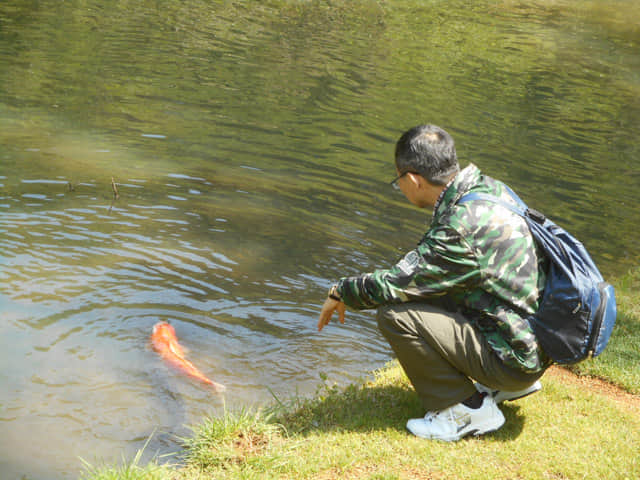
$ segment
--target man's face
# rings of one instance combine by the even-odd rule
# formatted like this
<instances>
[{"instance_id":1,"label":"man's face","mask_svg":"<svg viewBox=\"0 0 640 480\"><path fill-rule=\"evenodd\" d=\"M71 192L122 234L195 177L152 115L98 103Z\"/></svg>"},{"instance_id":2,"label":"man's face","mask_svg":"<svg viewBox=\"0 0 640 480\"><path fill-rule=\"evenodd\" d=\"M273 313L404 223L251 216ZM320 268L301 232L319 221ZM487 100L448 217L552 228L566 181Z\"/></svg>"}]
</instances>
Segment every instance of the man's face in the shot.
<instances>
[{"instance_id":1,"label":"man's face","mask_svg":"<svg viewBox=\"0 0 640 480\"><path fill-rule=\"evenodd\" d=\"M407 172L401 175L398 171L399 178L397 178L396 183L409 202L414 205L420 208L433 207L439 194L438 188L430 183L420 175L412 172Z\"/></svg>"}]
</instances>

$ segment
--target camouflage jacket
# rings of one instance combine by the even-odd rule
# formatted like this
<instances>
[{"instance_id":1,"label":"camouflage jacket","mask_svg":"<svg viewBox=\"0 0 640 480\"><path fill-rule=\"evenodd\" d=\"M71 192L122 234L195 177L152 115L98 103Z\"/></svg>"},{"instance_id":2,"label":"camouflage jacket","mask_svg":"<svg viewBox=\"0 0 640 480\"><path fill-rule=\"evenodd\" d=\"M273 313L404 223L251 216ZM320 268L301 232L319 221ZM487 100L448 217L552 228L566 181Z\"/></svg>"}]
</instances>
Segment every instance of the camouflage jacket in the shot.
<instances>
[{"instance_id":1,"label":"camouflage jacket","mask_svg":"<svg viewBox=\"0 0 640 480\"><path fill-rule=\"evenodd\" d=\"M527 372L538 372L548 364L548 359L540 349L531 327L523 317L537 310L541 291L545 285L547 261L535 243L524 220L507 209L490 202L479 200L457 204L458 199L470 191L493 194L508 202L514 202L504 188L504 184L483 174L475 165L471 164L460 172L446 190L436 206L430 227L416 248L405 255L395 266L359 276L343 278L337 283L337 290L347 306L356 309L374 308L384 304L419 301L443 301L452 304L477 326L495 352L506 365Z\"/></svg>"}]
</instances>

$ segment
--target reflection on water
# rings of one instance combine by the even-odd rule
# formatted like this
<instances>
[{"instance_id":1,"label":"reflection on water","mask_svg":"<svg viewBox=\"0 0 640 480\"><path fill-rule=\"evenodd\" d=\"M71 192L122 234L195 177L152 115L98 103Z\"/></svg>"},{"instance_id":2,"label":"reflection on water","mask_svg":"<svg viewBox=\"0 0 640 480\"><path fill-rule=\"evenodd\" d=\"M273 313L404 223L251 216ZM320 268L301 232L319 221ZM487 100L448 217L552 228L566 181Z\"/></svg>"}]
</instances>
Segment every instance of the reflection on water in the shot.
<instances>
[{"instance_id":1,"label":"reflection on water","mask_svg":"<svg viewBox=\"0 0 640 480\"><path fill-rule=\"evenodd\" d=\"M430 213L413 210L387 186L395 173L390 161L396 137L405 129L424 120L440 124L453 133L462 162L472 161L491 174L512 183L527 201L583 238L606 273L618 273L639 261L640 247L634 230L639 221L635 129L640 117L638 33L626 19L640 17L636 3L619 0L615 9L595 0L577 9L572 2L515 2L433 5L409 2L390 7L364 0L353 2L259 2L213 5L203 1L167 2L161 10L107 3L40 2L37 6L10 1L0 4L0 197L0 471L9 478L74 478L81 467L78 458L116 460L141 448L153 432L148 454L177 451L186 425L222 408L266 403L274 398L314 392L321 372L341 383L382 365L391 354L376 331L371 312L349 312L346 325L315 332L318 311L328 286L338 277L386 266L420 238ZM191 360L207 375L228 387L223 398L167 369L147 344L152 326L159 320L171 321Z\"/></svg>"}]
</instances>

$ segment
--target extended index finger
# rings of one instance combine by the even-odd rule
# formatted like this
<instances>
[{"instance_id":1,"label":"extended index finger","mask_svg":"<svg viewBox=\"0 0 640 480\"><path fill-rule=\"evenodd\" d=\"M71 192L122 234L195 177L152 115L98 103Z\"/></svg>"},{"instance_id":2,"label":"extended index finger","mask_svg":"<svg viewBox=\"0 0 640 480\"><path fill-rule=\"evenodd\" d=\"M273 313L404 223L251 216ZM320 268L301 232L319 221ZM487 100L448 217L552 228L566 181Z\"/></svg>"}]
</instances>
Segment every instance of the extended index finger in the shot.
<instances>
[{"instance_id":1,"label":"extended index finger","mask_svg":"<svg viewBox=\"0 0 640 480\"><path fill-rule=\"evenodd\" d=\"M332 317L335 310L335 308L329 300L328 298L323 305L319 318L318 323L318 331L322 331L323 327L330 323Z\"/></svg>"},{"instance_id":2,"label":"extended index finger","mask_svg":"<svg viewBox=\"0 0 640 480\"><path fill-rule=\"evenodd\" d=\"M331 316L329 316L321 315L318 322L318 332L320 332L330 321Z\"/></svg>"}]
</instances>

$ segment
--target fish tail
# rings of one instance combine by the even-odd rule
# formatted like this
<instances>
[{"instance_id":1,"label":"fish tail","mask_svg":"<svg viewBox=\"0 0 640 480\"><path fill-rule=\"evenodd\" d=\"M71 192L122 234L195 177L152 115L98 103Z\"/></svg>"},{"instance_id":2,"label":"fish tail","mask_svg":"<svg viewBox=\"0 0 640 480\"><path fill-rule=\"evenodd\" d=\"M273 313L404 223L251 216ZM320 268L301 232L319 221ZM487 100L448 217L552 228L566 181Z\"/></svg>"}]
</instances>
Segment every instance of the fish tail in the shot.
<instances>
[{"instance_id":1,"label":"fish tail","mask_svg":"<svg viewBox=\"0 0 640 480\"><path fill-rule=\"evenodd\" d=\"M222 393L226 391L226 387L223 385L219 383L209 380L210 383L209 384L212 389L213 389L215 393Z\"/></svg>"}]
</instances>

